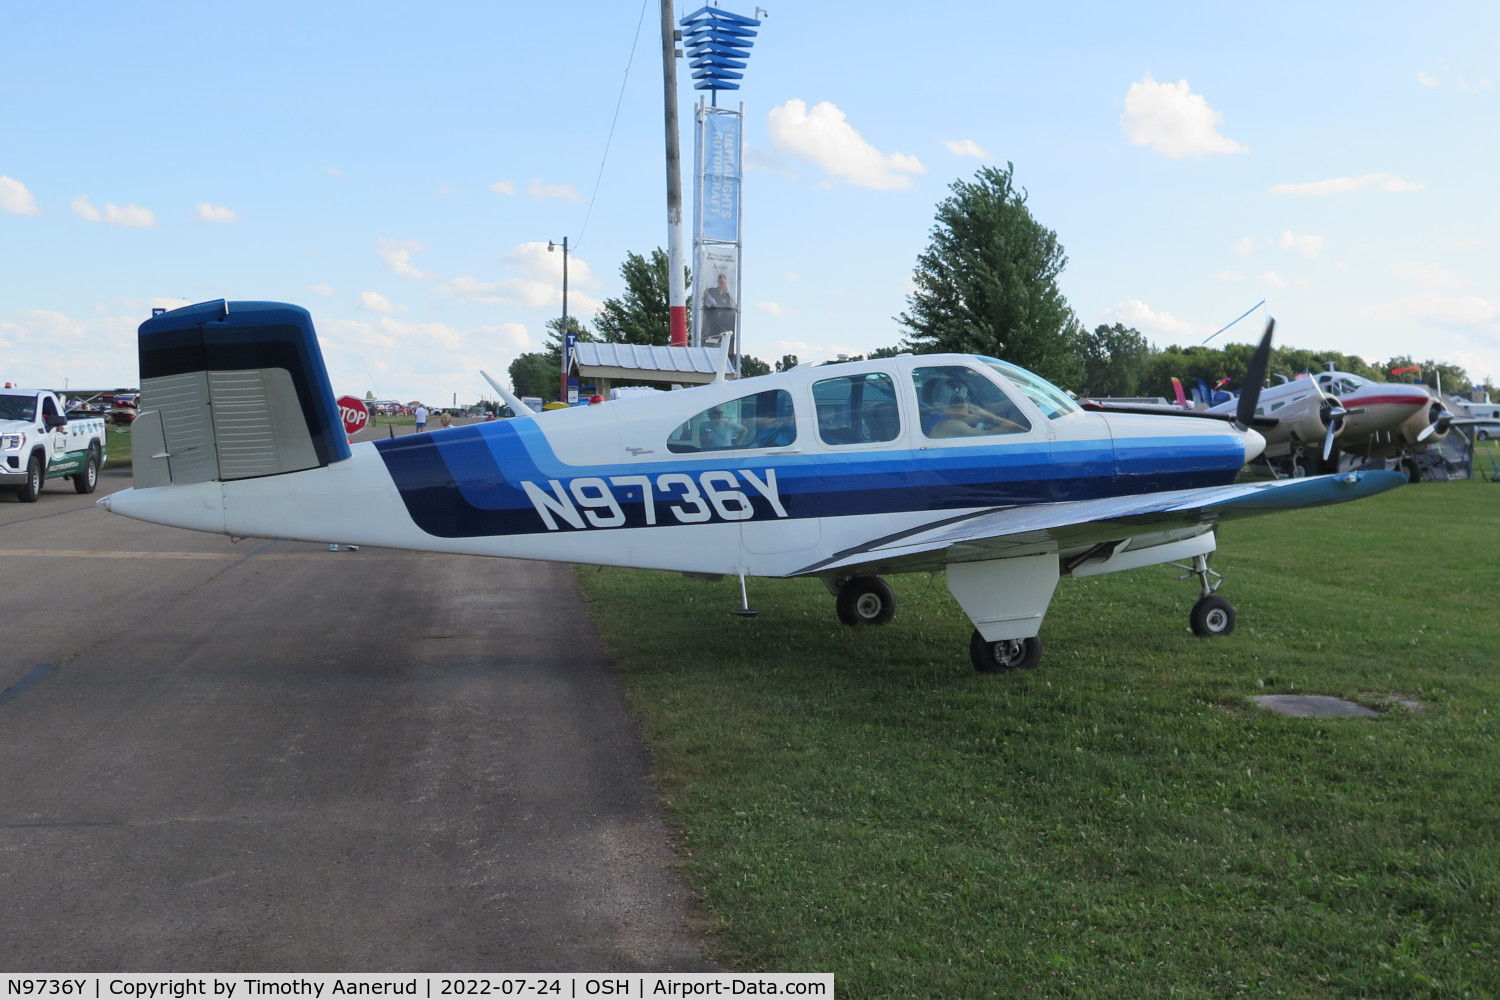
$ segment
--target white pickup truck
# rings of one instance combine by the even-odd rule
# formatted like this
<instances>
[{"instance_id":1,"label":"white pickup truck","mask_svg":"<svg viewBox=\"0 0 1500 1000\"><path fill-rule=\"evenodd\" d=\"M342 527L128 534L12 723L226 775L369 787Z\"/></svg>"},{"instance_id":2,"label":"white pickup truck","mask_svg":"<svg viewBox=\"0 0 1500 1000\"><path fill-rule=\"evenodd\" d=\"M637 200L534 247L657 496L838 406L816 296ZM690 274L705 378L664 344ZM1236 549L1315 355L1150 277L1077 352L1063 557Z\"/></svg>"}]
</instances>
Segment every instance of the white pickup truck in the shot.
<instances>
[{"instance_id":1,"label":"white pickup truck","mask_svg":"<svg viewBox=\"0 0 1500 1000\"><path fill-rule=\"evenodd\" d=\"M106 461L106 438L105 419L101 416L67 416L62 400L55 393L45 390L0 388L0 489L15 489L21 502L35 502L46 479L70 478L77 493L94 493L100 470Z\"/></svg>"}]
</instances>

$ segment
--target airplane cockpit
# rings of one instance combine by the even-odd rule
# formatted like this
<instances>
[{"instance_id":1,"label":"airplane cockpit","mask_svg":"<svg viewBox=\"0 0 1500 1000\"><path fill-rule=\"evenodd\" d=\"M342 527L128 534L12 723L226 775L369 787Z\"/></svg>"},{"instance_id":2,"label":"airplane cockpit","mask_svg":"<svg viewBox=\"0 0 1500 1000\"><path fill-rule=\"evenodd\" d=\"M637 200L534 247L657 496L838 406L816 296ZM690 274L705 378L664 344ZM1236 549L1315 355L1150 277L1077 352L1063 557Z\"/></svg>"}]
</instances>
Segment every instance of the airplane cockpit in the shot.
<instances>
[{"instance_id":1,"label":"airplane cockpit","mask_svg":"<svg viewBox=\"0 0 1500 1000\"><path fill-rule=\"evenodd\" d=\"M1336 396L1343 396L1356 392L1370 383L1364 378L1350 374L1334 372L1325 372L1318 376L1319 383L1324 390Z\"/></svg>"}]
</instances>

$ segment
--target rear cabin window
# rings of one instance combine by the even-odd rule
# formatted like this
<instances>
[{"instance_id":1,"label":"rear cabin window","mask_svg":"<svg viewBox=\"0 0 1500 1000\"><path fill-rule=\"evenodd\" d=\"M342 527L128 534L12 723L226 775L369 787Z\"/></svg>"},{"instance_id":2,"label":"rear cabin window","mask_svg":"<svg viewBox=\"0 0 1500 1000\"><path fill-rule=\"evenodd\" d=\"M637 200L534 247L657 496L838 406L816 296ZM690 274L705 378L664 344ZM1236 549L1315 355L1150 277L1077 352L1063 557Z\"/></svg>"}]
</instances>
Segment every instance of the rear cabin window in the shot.
<instances>
[{"instance_id":1,"label":"rear cabin window","mask_svg":"<svg viewBox=\"0 0 1500 1000\"><path fill-rule=\"evenodd\" d=\"M997 385L979 372L965 366L915 367L912 375L920 407L921 430L927 438L944 438L1023 433L1031 429L1030 421Z\"/></svg>"},{"instance_id":2,"label":"rear cabin window","mask_svg":"<svg viewBox=\"0 0 1500 1000\"><path fill-rule=\"evenodd\" d=\"M707 408L677 427L669 437L667 447L672 453L688 453L742 449L786 447L796 440L795 414L790 394L784 390L771 390L733 400Z\"/></svg>"},{"instance_id":3,"label":"rear cabin window","mask_svg":"<svg viewBox=\"0 0 1500 1000\"><path fill-rule=\"evenodd\" d=\"M892 376L881 372L873 372L818 381L813 386L820 438L825 444L840 445L887 442L896 439L900 433L900 423Z\"/></svg>"}]
</instances>

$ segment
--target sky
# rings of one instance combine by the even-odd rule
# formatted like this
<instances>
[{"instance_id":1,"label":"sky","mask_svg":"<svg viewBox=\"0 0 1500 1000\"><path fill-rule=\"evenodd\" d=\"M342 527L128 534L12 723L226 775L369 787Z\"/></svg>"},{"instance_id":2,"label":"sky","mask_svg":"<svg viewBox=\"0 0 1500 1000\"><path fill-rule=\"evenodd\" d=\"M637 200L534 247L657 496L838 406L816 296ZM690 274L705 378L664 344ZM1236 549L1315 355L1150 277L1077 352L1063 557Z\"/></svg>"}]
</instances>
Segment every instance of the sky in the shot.
<instances>
[{"instance_id":1,"label":"sky","mask_svg":"<svg viewBox=\"0 0 1500 1000\"><path fill-rule=\"evenodd\" d=\"M1500 379L1500 93L1500 6L1492 3L1032 4L839 4L768 0L741 91L720 93L720 104L745 104L742 327L746 354L820 361L899 343L915 260L928 244L938 204L985 165L1010 165L1036 219L1056 233L1068 259L1060 287L1084 325L1125 322L1159 345L1198 343L1263 299L1266 304L1213 342L1254 341L1268 314L1283 345L1384 359L1402 354L1460 365L1477 379ZM15 3L0 11L0 381L51 387L135 386L135 329L153 309L219 298L292 302L311 311L336 392L441 404L477 400L520 352L539 349L562 305L562 255L546 246L569 239L569 312L588 324L604 299L622 294L624 256L668 246L660 0L568 3L137 3ZM684 191L690 190L693 89L685 61L677 63ZM755 4L724 1L725 9L754 16ZM702 5L677 1L677 19Z\"/></svg>"}]
</instances>

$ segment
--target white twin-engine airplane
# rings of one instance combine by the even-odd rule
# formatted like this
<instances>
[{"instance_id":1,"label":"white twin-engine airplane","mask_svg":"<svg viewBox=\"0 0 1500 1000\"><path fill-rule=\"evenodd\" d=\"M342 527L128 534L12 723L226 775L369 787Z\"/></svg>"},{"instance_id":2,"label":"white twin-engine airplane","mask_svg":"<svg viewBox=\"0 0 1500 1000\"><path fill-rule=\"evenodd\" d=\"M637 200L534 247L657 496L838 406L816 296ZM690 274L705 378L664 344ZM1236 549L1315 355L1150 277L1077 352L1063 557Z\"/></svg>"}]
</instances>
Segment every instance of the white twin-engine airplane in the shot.
<instances>
[{"instance_id":1,"label":"white twin-engine airplane","mask_svg":"<svg viewBox=\"0 0 1500 1000\"><path fill-rule=\"evenodd\" d=\"M292 305L219 300L167 312L140 326L141 410L133 428L134 486L99 501L107 510L141 520L216 533L667 570L718 577L817 577L835 597L840 619L850 624L883 624L895 613L895 597L879 574L945 570L949 590L972 621L971 661L983 673L1035 666L1040 656L1039 629L1061 575L1080 577L1170 562L1199 577L1202 593L1190 619L1199 635L1227 634L1236 618L1207 562L1219 520L1369 497L1406 481L1400 472L1373 472L1240 484L1237 473L1264 445L1248 424L1269 351L1270 327L1252 366L1238 423L1083 411L1061 390L1023 369L992 358L945 354L799 367L782 373L352 445L346 440L308 312Z\"/></svg>"}]
</instances>

